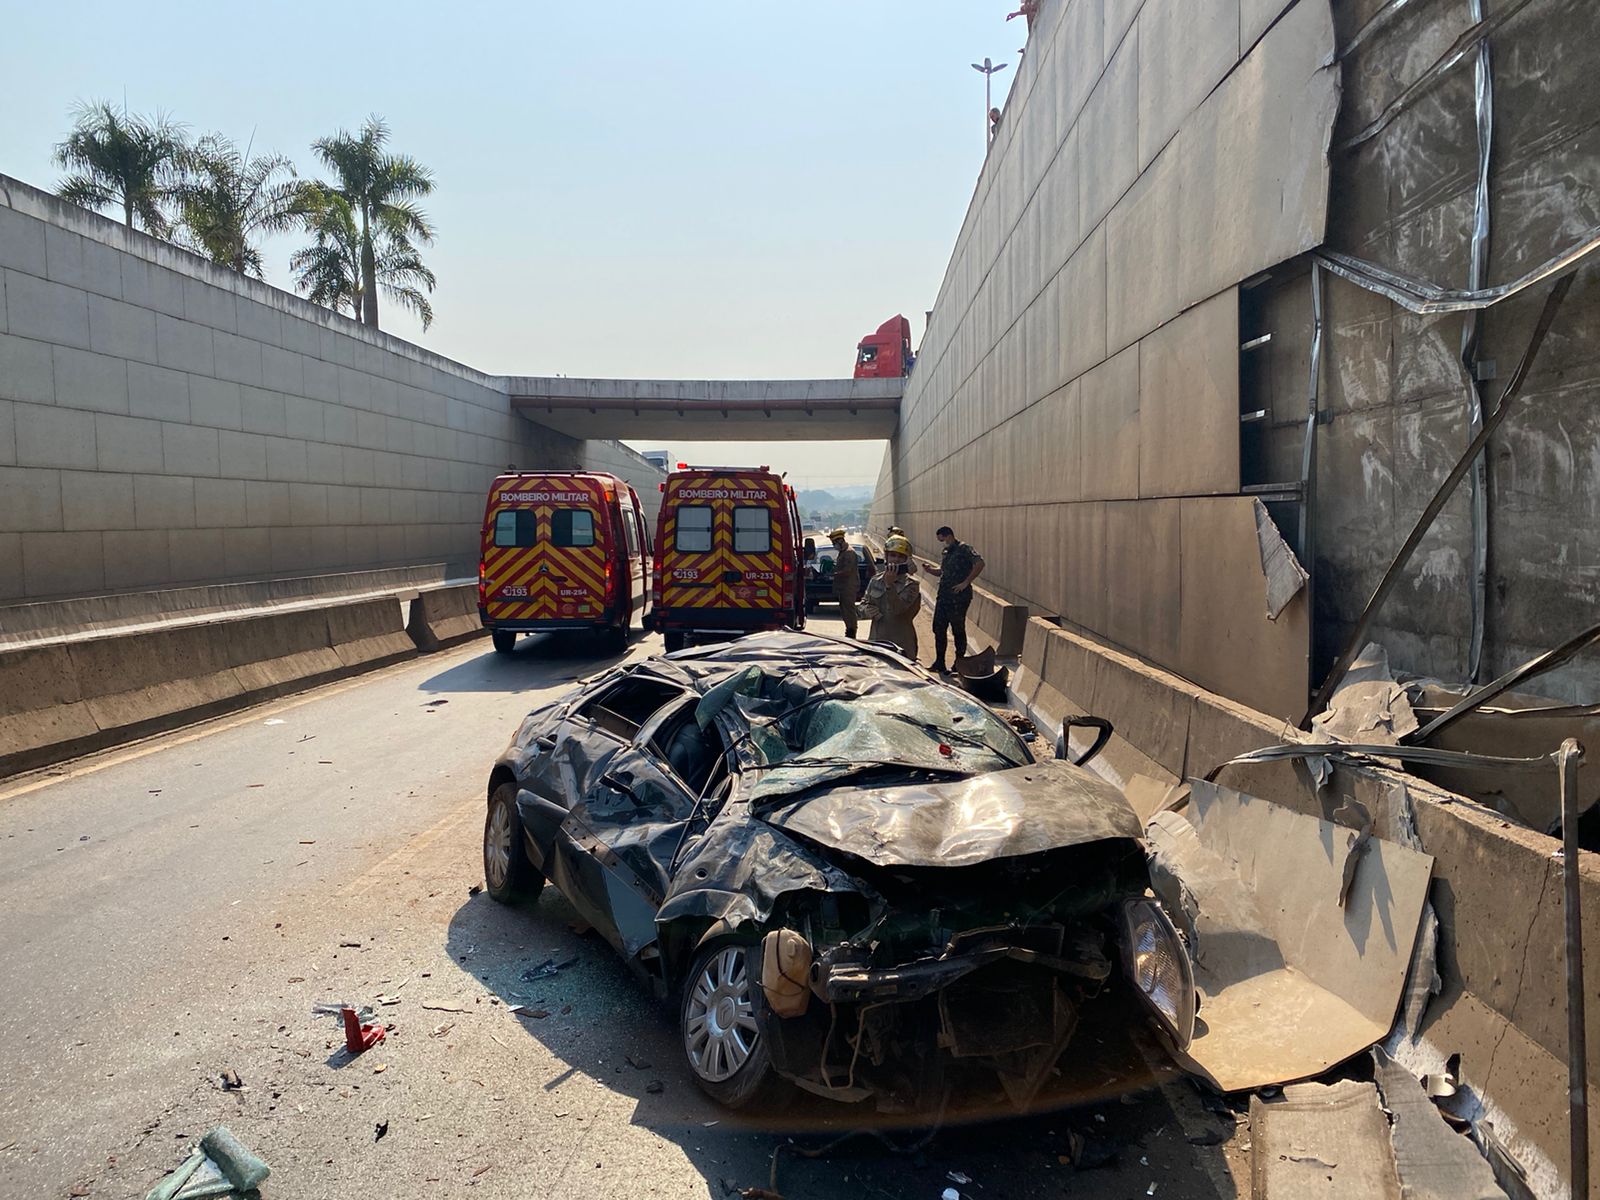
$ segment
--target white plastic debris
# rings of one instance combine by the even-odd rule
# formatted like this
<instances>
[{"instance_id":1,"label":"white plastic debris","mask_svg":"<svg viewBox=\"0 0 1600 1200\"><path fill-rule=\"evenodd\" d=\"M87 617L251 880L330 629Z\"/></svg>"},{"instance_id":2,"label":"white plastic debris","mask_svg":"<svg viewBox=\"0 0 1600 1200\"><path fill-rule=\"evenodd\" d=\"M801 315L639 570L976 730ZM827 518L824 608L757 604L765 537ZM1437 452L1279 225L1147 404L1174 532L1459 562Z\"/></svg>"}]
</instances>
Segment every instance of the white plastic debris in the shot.
<instances>
[{"instance_id":1,"label":"white plastic debris","mask_svg":"<svg viewBox=\"0 0 1600 1200\"><path fill-rule=\"evenodd\" d=\"M941 1200L961 1200L960 1194L955 1187L945 1188L941 1194Z\"/></svg>"}]
</instances>

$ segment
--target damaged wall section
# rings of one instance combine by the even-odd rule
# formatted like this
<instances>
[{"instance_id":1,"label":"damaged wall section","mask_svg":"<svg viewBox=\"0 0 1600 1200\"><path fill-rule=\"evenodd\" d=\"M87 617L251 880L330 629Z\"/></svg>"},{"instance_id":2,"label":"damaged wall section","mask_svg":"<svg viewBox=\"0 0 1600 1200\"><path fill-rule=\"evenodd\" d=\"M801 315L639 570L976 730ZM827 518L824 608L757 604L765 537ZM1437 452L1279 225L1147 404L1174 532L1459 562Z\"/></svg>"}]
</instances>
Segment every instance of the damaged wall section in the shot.
<instances>
[{"instance_id":1,"label":"damaged wall section","mask_svg":"<svg viewBox=\"0 0 1600 1200\"><path fill-rule=\"evenodd\" d=\"M1252 5L1233 0L1146 0L1141 4L1062 0L1044 5L946 275L880 478L876 521L902 523L920 547L932 547L934 529L960 512L959 532L985 553L988 579L1004 594L1269 712L1287 716L1302 704L1307 682L1308 598L1296 593L1273 621L1268 615L1251 498L1239 496L1239 304L1236 283L1322 242L1327 190L1326 145L1339 99L1327 0Z\"/></svg>"},{"instance_id":2,"label":"damaged wall section","mask_svg":"<svg viewBox=\"0 0 1600 1200\"><path fill-rule=\"evenodd\" d=\"M1318 434L1314 680L1322 677L1418 514L1473 434L1468 412L1474 388L1462 360L1465 314L1417 315L1347 280L1328 273L1322 399L1326 423ZM1369 2L1334 5L1344 75L1343 107L1335 133L1328 247L1450 289L1470 286L1479 154L1476 79L1470 57L1415 91L1376 135L1346 146L1382 116L1474 24L1471 0L1416 2L1367 27L1379 5ZM1600 272L1581 268L1530 376L1517 412L1493 435L1486 458L1487 581L1480 680L1495 677L1588 625L1600 600ZM1600 228L1600 43L1571 33L1594 25L1590 0L1492 3L1488 83L1492 136L1486 192L1490 223L1484 284L1518 279ZM1369 636L1386 645L1397 669L1458 681L1468 678L1471 651L1474 525L1470 480L1462 484L1420 547ZM1308 279L1291 267L1261 287L1262 323L1273 332L1255 405L1269 414L1262 474L1286 479L1299 471L1311 322ZM1528 339L1550 285L1540 285L1480 314L1477 356L1484 397L1492 406ZM1600 701L1600 658L1588 654L1540 681L1539 691L1574 702Z\"/></svg>"}]
</instances>

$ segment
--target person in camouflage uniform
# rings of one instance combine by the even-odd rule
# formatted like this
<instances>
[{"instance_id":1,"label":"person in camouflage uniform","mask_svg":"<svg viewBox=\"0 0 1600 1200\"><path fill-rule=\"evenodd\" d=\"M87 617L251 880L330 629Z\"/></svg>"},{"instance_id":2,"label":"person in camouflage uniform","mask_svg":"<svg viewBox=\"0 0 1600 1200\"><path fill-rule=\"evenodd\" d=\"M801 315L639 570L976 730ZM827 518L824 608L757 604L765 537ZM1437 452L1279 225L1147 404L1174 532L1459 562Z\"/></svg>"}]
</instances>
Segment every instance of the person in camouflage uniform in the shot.
<instances>
[{"instance_id":1,"label":"person in camouflage uniform","mask_svg":"<svg viewBox=\"0 0 1600 1200\"><path fill-rule=\"evenodd\" d=\"M885 564L869 581L860 612L872 621L868 640L887 642L897 646L903 655L914 661L919 650L914 618L921 605L920 588L906 569L911 555L911 545L906 537L894 535L885 540Z\"/></svg>"},{"instance_id":2,"label":"person in camouflage uniform","mask_svg":"<svg viewBox=\"0 0 1600 1200\"><path fill-rule=\"evenodd\" d=\"M966 617L972 598L971 586L984 568L984 560L971 546L958 540L949 526L942 526L935 533L944 548L940 565L929 569L939 580L932 623L935 645L935 659L931 668L940 673L948 673L946 662L947 634L953 637L956 659L967 655Z\"/></svg>"}]
</instances>

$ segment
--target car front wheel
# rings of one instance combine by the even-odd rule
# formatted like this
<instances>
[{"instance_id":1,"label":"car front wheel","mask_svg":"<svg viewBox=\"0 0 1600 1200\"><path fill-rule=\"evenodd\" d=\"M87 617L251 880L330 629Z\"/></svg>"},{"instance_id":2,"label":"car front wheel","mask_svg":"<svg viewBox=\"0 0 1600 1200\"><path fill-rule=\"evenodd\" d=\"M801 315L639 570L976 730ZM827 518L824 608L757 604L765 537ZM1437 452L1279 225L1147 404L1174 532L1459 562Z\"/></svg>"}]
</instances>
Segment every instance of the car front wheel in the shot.
<instances>
[{"instance_id":1,"label":"car front wheel","mask_svg":"<svg viewBox=\"0 0 1600 1200\"><path fill-rule=\"evenodd\" d=\"M486 890L495 901L508 904L520 899L537 897L546 881L528 859L524 848L523 831L516 805L517 786L512 782L504 782L496 788L490 800L485 825L483 851Z\"/></svg>"},{"instance_id":2,"label":"car front wheel","mask_svg":"<svg viewBox=\"0 0 1600 1200\"><path fill-rule=\"evenodd\" d=\"M724 941L712 944L698 954L683 990L680 1028L685 1055L701 1089L720 1104L731 1109L774 1106L790 1091L774 1070L757 1018L756 971L760 960L758 947Z\"/></svg>"}]
</instances>

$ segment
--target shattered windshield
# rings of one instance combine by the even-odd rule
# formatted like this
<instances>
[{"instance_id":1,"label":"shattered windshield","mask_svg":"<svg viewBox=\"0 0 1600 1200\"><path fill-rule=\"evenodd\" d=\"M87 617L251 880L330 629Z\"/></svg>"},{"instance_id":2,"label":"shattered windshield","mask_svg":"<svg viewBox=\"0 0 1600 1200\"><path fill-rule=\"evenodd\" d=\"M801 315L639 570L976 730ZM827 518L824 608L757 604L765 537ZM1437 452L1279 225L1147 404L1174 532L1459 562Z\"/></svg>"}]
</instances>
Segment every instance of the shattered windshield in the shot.
<instances>
[{"instance_id":1,"label":"shattered windshield","mask_svg":"<svg viewBox=\"0 0 1600 1200\"><path fill-rule=\"evenodd\" d=\"M748 793L753 802L788 795L870 770L895 767L965 776L1029 764L1032 760L1016 733L981 704L953 689L891 677L845 679L830 671L807 671L781 678L753 665L707 692L697 707L697 719L703 727L731 703L747 719L750 733L739 744L741 760L757 780Z\"/></svg>"}]
</instances>

